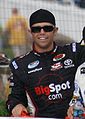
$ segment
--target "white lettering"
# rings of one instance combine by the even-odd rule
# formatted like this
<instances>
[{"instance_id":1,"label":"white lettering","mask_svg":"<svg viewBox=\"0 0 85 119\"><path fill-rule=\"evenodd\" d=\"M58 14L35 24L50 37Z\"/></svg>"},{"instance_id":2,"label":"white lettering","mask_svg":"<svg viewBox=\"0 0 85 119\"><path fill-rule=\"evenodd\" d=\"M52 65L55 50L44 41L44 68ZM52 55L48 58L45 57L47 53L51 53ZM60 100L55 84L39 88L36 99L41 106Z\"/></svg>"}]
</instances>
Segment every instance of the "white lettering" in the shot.
<instances>
[{"instance_id":1,"label":"white lettering","mask_svg":"<svg viewBox=\"0 0 85 119\"><path fill-rule=\"evenodd\" d=\"M36 69L29 71L28 74L35 72L42 70L42 68L37 69L36 67Z\"/></svg>"},{"instance_id":2,"label":"white lettering","mask_svg":"<svg viewBox=\"0 0 85 119\"><path fill-rule=\"evenodd\" d=\"M51 95L48 96L49 100L61 99L62 98L62 94L60 92L59 94L55 94Z\"/></svg>"},{"instance_id":3,"label":"white lettering","mask_svg":"<svg viewBox=\"0 0 85 119\"><path fill-rule=\"evenodd\" d=\"M70 82L68 81L65 83L63 83L60 85L61 84L55 85L53 83L49 85L50 91L51 92L55 92L55 90L58 95L59 91L63 90L70 89Z\"/></svg>"},{"instance_id":4,"label":"white lettering","mask_svg":"<svg viewBox=\"0 0 85 119\"><path fill-rule=\"evenodd\" d=\"M50 90L50 92L54 92L55 90L54 84L50 84L49 86Z\"/></svg>"}]
</instances>

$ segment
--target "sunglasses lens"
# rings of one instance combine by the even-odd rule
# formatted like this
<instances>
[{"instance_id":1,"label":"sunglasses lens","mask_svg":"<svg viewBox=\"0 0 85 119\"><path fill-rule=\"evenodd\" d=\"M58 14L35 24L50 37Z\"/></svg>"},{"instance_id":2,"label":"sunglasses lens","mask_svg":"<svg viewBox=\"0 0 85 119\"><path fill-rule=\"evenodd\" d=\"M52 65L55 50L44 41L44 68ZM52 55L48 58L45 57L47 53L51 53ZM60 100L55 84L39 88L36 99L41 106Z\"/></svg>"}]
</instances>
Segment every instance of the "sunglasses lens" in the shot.
<instances>
[{"instance_id":1,"label":"sunglasses lens","mask_svg":"<svg viewBox=\"0 0 85 119\"><path fill-rule=\"evenodd\" d=\"M37 27L39 26L35 27L31 27L31 31L34 33L37 33L41 31L41 27Z\"/></svg>"},{"instance_id":2,"label":"sunglasses lens","mask_svg":"<svg viewBox=\"0 0 85 119\"><path fill-rule=\"evenodd\" d=\"M42 27L38 26L34 26L36 27L31 27L31 31L34 33L37 33L41 31L42 28L45 32L49 32L53 31L54 27L52 26L44 26Z\"/></svg>"},{"instance_id":3,"label":"sunglasses lens","mask_svg":"<svg viewBox=\"0 0 85 119\"><path fill-rule=\"evenodd\" d=\"M43 28L45 32L49 32L53 31L54 27L52 26L44 26Z\"/></svg>"}]
</instances>

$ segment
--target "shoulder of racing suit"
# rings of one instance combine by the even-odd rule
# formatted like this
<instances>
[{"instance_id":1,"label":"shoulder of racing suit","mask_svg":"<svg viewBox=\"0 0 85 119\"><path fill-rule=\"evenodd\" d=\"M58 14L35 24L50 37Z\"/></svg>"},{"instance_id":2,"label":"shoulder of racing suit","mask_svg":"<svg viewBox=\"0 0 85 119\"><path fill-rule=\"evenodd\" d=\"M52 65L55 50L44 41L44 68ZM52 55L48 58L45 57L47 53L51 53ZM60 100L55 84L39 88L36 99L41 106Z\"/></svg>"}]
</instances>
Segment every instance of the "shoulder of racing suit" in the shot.
<instances>
[{"instance_id":1,"label":"shoulder of racing suit","mask_svg":"<svg viewBox=\"0 0 85 119\"><path fill-rule=\"evenodd\" d=\"M33 52L29 52L31 53L28 53L24 55L22 55L18 57L12 59L10 63L10 65L9 65L12 70L19 70L26 64L27 60L29 61L30 60L32 55L33 55Z\"/></svg>"},{"instance_id":2,"label":"shoulder of racing suit","mask_svg":"<svg viewBox=\"0 0 85 119\"><path fill-rule=\"evenodd\" d=\"M11 68L16 70L17 68L17 70L23 66L27 63L30 63L34 60L32 59L36 60L34 59L38 60L34 57L36 56L39 56L40 58L40 54L36 53L38 52L32 51L31 52L21 56L13 59L10 64L10 66ZM55 46L54 51L57 52L57 51L61 53L62 51L65 52L63 51L68 52L68 54L70 53L74 53L74 55L77 51L80 52L81 50L80 46L81 47L84 47L79 45L81 44L76 43L72 43L70 44L66 44L65 46L61 47L57 47L57 50L55 50L56 48Z\"/></svg>"}]
</instances>

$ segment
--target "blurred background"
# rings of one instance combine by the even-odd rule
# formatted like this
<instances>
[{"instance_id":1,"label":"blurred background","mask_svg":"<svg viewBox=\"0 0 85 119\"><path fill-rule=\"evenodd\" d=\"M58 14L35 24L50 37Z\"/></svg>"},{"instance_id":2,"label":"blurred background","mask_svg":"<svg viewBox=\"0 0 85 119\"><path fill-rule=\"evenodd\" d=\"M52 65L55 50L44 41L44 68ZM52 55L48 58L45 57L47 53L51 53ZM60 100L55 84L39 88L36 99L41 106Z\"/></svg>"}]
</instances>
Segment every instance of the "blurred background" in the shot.
<instances>
[{"instance_id":1,"label":"blurred background","mask_svg":"<svg viewBox=\"0 0 85 119\"><path fill-rule=\"evenodd\" d=\"M2 35L1 31L5 31L6 23L11 16L12 14L12 10L13 8L17 8L20 14L26 18L28 23L28 28L29 26L29 17L31 13L40 8L44 8L49 10L53 13L56 18L56 25L59 29L57 37L55 33L55 38L56 42L60 45L71 42L72 41L80 42L80 41L82 38L82 32L83 28L85 25L85 0L0 0L0 33L2 36L0 38L0 48L1 52L5 52L10 58L14 57L14 55L9 44L8 40L10 36L6 33L2 33L4 34ZM29 33L28 39L29 41L31 37ZM30 43L28 42L27 42L28 44ZM29 49L30 51L30 48Z\"/></svg>"},{"instance_id":2,"label":"blurred background","mask_svg":"<svg viewBox=\"0 0 85 119\"><path fill-rule=\"evenodd\" d=\"M82 30L85 25L85 0L35 0L37 1L33 0L0 0L0 34L3 36L0 36L0 50L1 52L5 52L8 56L8 57L13 58L14 56L13 51L12 51L10 46L8 40L10 36L11 35L7 34L9 32L3 33L1 32L5 31L6 23L11 16L12 14L12 10L13 8L17 8L20 14L27 19L28 25L29 28L29 17L31 13L40 8L44 8L49 10L53 13L56 18L56 25L59 29L57 37L55 33L55 38L56 42L62 45L73 41L80 42L80 41L82 38ZM28 40L29 42L26 43L29 44L31 37L29 33ZM27 48L28 50L28 47ZM30 51L30 48L29 49Z\"/></svg>"},{"instance_id":3,"label":"blurred background","mask_svg":"<svg viewBox=\"0 0 85 119\"><path fill-rule=\"evenodd\" d=\"M57 35L56 33L54 39L58 45L62 45L73 42L80 42L82 39L82 31L85 25L85 0L0 0L0 55L1 53L0 58L0 116L4 116L8 115L7 111L5 107L5 101L9 92L9 77L10 73L9 64L10 60L15 57L30 51L32 47L31 44L31 35L29 32L29 17L31 14L33 12L38 9L43 8L44 8L51 11L54 15L56 19L56 26L59 28L58 33Z\"/></svg>"}]
</instances>

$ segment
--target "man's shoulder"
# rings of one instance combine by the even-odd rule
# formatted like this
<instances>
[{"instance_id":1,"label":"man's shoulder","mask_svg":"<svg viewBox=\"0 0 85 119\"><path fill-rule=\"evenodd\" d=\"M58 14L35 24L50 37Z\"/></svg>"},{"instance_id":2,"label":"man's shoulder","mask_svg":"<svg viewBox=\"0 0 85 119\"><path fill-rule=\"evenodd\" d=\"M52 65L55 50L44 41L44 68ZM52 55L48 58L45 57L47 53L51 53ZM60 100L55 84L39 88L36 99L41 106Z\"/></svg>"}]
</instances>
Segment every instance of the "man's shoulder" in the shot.
<instances>
[{"instance_id":1,"label":"man's shoulder","mask_svg":"<svg viewBox=\"0 0 85 119\"><path fill-rule=\"evenodd\" d=\"M27 61L29 61L31 57L31 52L28 53L24 54L26 55L22 55L18 57L12 59L10 64L10 68L11 67L15 69L18 69L25 65Z\"/></svg>"},{"instance_id":2,"label":"man's shoulder","mask_svg":"<svg viewBox=\"0 0 85 119\"><path fill-rule=\"evenodd\" d=\"M71 42L73 43L62 45L64 46L59 46L62 48L60 49L66 50L67 50L67 49L72 51L75 50L76 50L77 44L76 42Z\"/></svg>"},{"instance_id":3,"label":"man's shoulder","mask_svg":"<svg viewBox=\"0 0 85 119\"><path fill-rule=\"evenodd\" d=\"M83 47L79 44L81 43L73 42L72 43L64 45L63 47L65 47L70 48L74 53L78 48L78 51L80 47Z\"/></svg>"}]
</instances>

